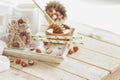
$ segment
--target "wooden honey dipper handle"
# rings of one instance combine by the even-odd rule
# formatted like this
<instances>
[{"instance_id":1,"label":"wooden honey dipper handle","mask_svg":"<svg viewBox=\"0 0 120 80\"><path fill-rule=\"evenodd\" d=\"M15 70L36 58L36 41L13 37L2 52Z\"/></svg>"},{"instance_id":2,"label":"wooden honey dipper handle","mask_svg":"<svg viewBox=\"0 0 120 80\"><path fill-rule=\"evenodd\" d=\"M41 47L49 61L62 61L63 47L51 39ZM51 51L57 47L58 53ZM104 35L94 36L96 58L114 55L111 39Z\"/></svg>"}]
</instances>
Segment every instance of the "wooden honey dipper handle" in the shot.
<instances>
[{"instance_id":1,"label":"wooden honey dipper handle","mask_svg":"<svg viewBox=\"0 0 120 80\"><path fill-rule=\"evenodd\" d=\"M50 21L52 24L56 24L56 22L52 19L51 18L39 5L38 2L37 4L35 0L32 0L34 3L43 13Z\"/></svg>"}]
</instances>

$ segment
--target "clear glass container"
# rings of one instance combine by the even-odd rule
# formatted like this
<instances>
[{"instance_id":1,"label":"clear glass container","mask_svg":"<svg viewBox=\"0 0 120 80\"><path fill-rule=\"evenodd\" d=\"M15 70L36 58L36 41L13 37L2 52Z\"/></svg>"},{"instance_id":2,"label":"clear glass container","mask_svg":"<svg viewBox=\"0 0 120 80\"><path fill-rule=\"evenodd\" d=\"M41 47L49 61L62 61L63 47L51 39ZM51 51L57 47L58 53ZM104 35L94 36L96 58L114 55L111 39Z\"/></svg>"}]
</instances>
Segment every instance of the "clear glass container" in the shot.
<instances>
[{"instance_id":1,"label":"clear glass container","mask_svg":"<svg viewBox=\"0 0 120 80\"><path fill-rule=\"evenodd\" d=\"M11 48L16 48L23 49L27 47L31 42L31 35L30 24L28 20L26 19L28 18L23 18L19 17L15 18L17 17L10 17L12 18L8 19L8 26L7 24L8 30L8 47Z\"/></svg>"}]
</instances>

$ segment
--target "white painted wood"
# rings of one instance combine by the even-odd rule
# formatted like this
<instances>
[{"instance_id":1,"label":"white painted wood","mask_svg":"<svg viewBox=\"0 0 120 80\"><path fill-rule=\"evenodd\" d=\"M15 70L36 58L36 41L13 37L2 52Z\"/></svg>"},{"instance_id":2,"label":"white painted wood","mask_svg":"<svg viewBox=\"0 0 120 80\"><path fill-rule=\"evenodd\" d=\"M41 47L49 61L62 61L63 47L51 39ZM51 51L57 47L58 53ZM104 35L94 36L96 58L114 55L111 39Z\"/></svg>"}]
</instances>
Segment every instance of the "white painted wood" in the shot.
<instances>
[{"instance_id":1,"label":"white painted wood","mask_svg":"<svg viewBox=\"0 0 120 80\"><path fill-rule=\"evenodd\" d=\"M98 67L106 70L112 73L113 72L117 70L120 66L120 60L114 58L104 55L103 55L99 53L95 52L82 48L80 48L80 50L76 53L68 56L71 58L79 60L87 63Z\"/></svg>"},{"instance_id":2,"label":"white painted wood","mask_svg":"<svg viewBox=\"0 0 120 80\"><path fill-rule=\"evenodd\" d=\"M9 59L5 56L0 56L0 72L1 72L10 68L10 63Z\"/></svg>"},{"instance_id":3,"label":"white painted wood","mask_svg":"<svg viewBox=\"0 0 120 80\"><path fill-rule=\"evenodd\" d=\"M56 64L48 64L58 68L72 73L76 75L81 76L88 79L89 80L101 80L108 75L109 75L109 72L96 67L85 63L83 62L78 61L73 59L67 58L62 62L62 63L58 65Z\"/></svg>"},{"instance_id":4,"label":"white painted wood","mask_svg":"<svg viewBox=\"0 0 120 80\"><path fill-rule=\"evenodd\" d=\"M26 50L12 49L8 48L4 49L4 55L8 56L12 56L24 58L37 60L50 62L57 63L61 63L63 61L67 54L69 49L69 45L67 44L63 47L62 47L61 51L60 49L59 53L56 53L51 52L54 54L47 54L44 52L45 53L40 53L32 52L28 50ZM56 47L56 48L52 48L55 49L56 49L56 50L53 52L57 51L56 52L58 52L57 50L59 50L57 48L59 47L53 46ZM50 45L52 46L54 45Z\"/></svg>"},{"instance_id":5,"label":"white painted wood","mask_svg":"<svg viewBox=\"0 0 120 80\"><path fill-rule=\"evenodd\" d=\"M16 49L12 50L5 49L4 51L4 55L9 56L20 57L21 58L32 59L36 60L45 61L57 63L59 63L63 61L63 58L62 57L58 57L46 55L34 53L29 52L21 50L14 50Z\"/></svg>"},{"instance_id":6,"label":"white painted wood","mask_svg":"<svg viewBox=\"0 0 120 80\"><path fill-rule=\"evenodd\" d=\"M120 47L113 45L109 44L105 42L100 41L86 36L81 35L79 36L83 36L83 41L84 45L80 46L87 49L89 49L98 53L99 53L109 56L120 59Z\"/></svg>"},{"instance_id":7,"label":"white painted wood","mask_svg":"<svg viewBox=\"0 0 120 80\"><path fill-rule=\"evenodd\" d=\"M105 78L104 80L120 80L120 69L119 69L113 73Z\"/></svg>"},{"instance_id":8,"label":"white painted wood","mask_svg":"<svg viewBox=\"0 0 120 80\"><path fill-rule=\"evenodd\" d=\"M0 80L44 80L39 77L36 77L30 74L26 73L22 71L17 70L13 68L12 68L8 70L0 73Z\"/></svg>"},{"instance_id":9,"label":"white painted wood","mask_svg":"<svg viewBox=\"0 0 120 80\"><path fill-rule=\"evenodd\" d=\"M36 77L38 77L46 80L88 80L119 80L120 70L119 72L120 65L119 67L120 53L120 47L118 47L119 45L119 40L118 36L113 35L109 36L109 33L104 35L104 34L105 33L101 34L103 32L96 31L96 29L92 29L87 27L84 27L84 25L80 25L78 24L77 28L78 27L81 32L79 33L85 34L86 32L87 36L80 35L84 37L83 38L84 45L81 45L82 48L81 48L79 52L69 56L69 58L67 58L60 64L54 64L50 63L38 62L33 66L31 66L24 68L19 65L12 63L12 67L17 68L18 70L14 72L17 73L21 74L21 72L22 71L26 73L22 73L23 75L27 76L27 75L31 76L32 75L29 80L31 79L37 80L38 80L38 78L36 79ZM9 75L10 79L13 75L14 78L13 72L8 72L3 74L2 75L5 76L1 79L1 72L0 75L0 80L7 80L6 79L5 75ZM94 36L93 38L88 37L89 35L90 34L94 34L98 36L99 37ZM118 46L117 46L107 43L106 42L114 43L117 45L118 42ZM16 77L18 78L21 80L26 80L26 78L21 79L21 77L17 76ZM16 54L12 53L10 54L16 56L14 55ZM25 58L26 58L24 54L23 56ZM30 56L33 57L33 55ZM117 39L116 41L114 40ZM99 40L104 40L102 41ZM34 58L36 58L35 56ZM42 59L41 57L40 59ZM43 59L45 59L44 57ZM54 61L53 59L52 61ZM111 71L111 75L110 73ZM105 37L102 37L103 36ZM98 39L95 39L96 38ZM114 39L111 39L112 38ZM49 59L48 60L49 62ZM35 76L35 79L34 77Z\"/></svg>"},{"instance_id":10,"label":"white painted wood","mask_svg":"<svg viewBox=\"0 0 120 80\"><path fill-rule=\"evenodd\" d=\"M97 39L101 41L107 42L114 45L119 46L120 46L120 35L116 34L106 30L100 29L90 25L77 22L73 21L69 21L68 19L67 24L69 24L71 26L76 28L76 30L80 31L78 32L89 37L92 37L93 39ZM100 37L98 38L97 38L90 35L94 35Z\"/></svg>"},{"instance_id":11,"label":"white painted wood","mask_svg":"<svg viewBox=\"0 0 120 80\"><path fill-rule=\"evenodd\" d=\"M4 48L8 47L7 46L6 43L0 40L0 56L1 56L4 50Z\"/></svg>"},{"instance_id":12,"label":"white painted wood","mask_svg":"<svg viewBox=\"0 0 120 80\"><path fill-rule=\"evenodd\" d=\"M35 65L24 68L19 65L17 65L13 63L10 65L15 68L16 68L21 71L24 71L38 77L40 77L45 80L87 80L83 78L70 73L63 70L57 69L57 68L44 63L45 62L35 62Z\"/></svg>"}]
</instances>

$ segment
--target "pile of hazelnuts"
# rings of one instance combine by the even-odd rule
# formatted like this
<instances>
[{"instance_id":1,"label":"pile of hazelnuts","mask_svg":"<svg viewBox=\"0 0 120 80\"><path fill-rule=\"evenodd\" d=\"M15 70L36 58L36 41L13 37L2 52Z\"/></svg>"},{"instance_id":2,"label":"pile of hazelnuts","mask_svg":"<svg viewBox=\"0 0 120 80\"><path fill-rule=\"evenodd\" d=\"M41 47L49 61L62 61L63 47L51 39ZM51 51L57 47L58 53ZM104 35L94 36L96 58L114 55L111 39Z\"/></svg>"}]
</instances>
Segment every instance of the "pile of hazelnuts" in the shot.
<instances>
[{"instance_id":1,"label":"pile of hazelnuts","mask_svg":"<svg viewBox=\"0 0 120 80\"><path fill-rule=\"evenodd\" d=\"M23 67L31 66L34 65L34 61L32 60L25 61L20 58L18 58L12 59L10 56L9 60L10 58L10 62L14 62L15 64L19 64Z\"/></svg>"},{"instance_id":2,"label":"pile of hazelnuts","mask_svg":"<svg viewBox=\"0 0 120 80\"><path fill-rule=\"evenodd\" d=\"M62 4L56 1L51 1L46 5L46 9L45 10L48 15L56 22L62 22L64 19L65 21L65 19L67 16L65 8Z\"/></svg>"},{"instance_id":3,"label":"pile of hazelnuts","mask_svg":"<svg viewBox=\"0 0 120 80\"><path fill-rule=\"evenodd\" d=\"M47 11L47 13L52 19L56 21L56 20L60 20L59 21L63 19L64 17L62 13L61 13L59 9L57 10L53 8L49 8Z\"/></svg>"}]
</instances>

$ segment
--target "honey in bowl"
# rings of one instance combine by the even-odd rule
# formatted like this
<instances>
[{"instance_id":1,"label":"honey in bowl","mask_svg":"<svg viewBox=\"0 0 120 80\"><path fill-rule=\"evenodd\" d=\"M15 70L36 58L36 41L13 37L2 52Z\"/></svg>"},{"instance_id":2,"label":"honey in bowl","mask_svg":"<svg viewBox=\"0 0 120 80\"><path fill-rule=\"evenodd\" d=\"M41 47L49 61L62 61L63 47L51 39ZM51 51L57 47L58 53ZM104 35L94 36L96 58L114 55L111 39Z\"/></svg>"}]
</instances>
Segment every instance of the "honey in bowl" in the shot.
<instances>
[{"instance_id":1,"label":"honey in bowl","mask_svg":"<svg viewBox=\"0 0 120 80\"><path fill-rule=\"evenodd\" d=\"M47 35L47 37L49 37L50 39L57 39L57 40L59 39L59 40L69 40L71 36L72 38L75 29L70 27L68 25L65 24L58 25L58 24L52 24L48 26L48 29L46 30L46 35ZM55 38L52 37L52 38L50 38L51 36L54 36ZM50 37L49 36L50 36Z\"/></svg>"}]
</instances>

